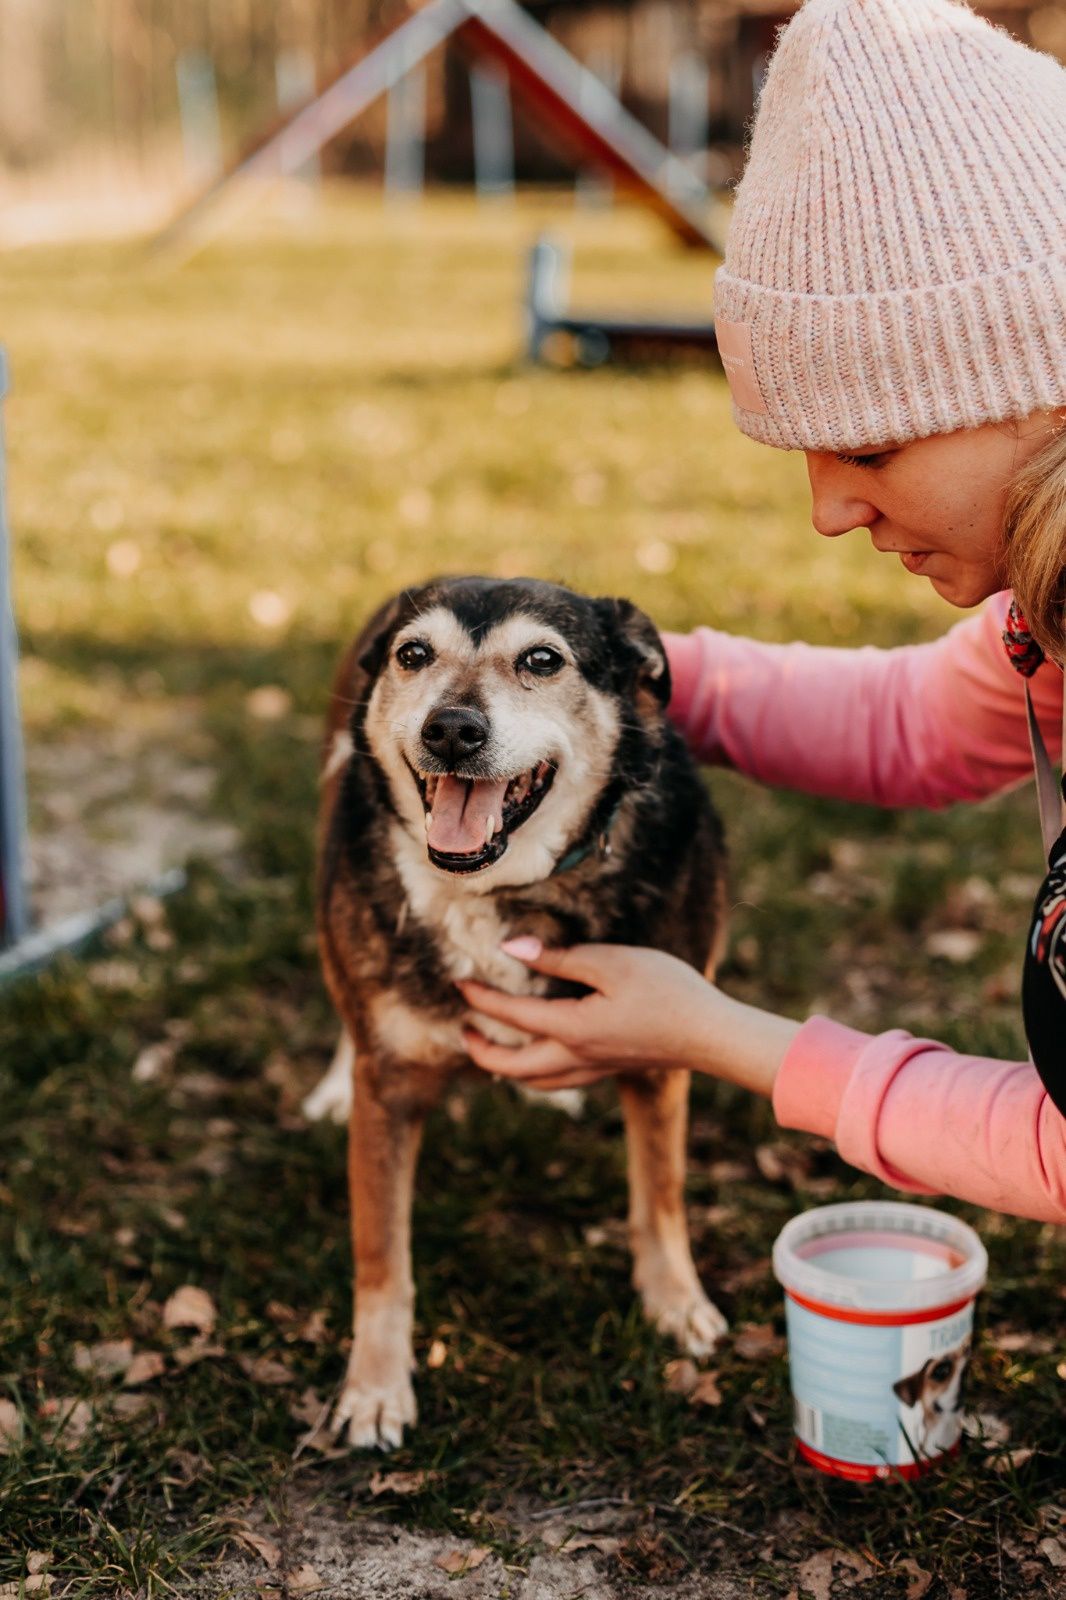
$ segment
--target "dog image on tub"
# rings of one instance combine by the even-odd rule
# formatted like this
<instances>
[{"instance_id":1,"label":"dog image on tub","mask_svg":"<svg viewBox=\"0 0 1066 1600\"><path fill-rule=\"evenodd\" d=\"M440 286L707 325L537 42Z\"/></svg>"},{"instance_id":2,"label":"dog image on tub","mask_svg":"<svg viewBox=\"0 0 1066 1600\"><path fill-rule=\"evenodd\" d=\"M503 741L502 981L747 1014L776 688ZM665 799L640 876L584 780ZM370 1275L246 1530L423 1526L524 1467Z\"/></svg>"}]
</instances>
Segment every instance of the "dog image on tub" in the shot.
<instances>
[{"instance_id":1,"label":"dog image on tub","mask_svg":"<svg viewBox=\"0 0 1066 1600\"><path fill-rule=\"evenodd\" d=\"M724 849L721 827L693 762L665 716L671 684L663 645L651 621L627 600L585 597L545 581L443 578L396 596L375 614L341 661L334 685L323 756L317 893L320 958L344 1030L336 1057L310 1108L327 1115L349 1100L349 1177L355 1281L354 1340L332 1428L353 1447L394 1448L414 1421L410 1213L423 1119L458 1073L472 1069L460 1035L466 1022L504 1043L524 1037L469 1009L453 983L471 976L514 993L581 994L582 988L532 972L500 950L501 941L521 932L558 946L593 941L655 946L712 975L724 941ZM694 1356L707 1355L727 1326L699 1282L690 1251L683 1201L689 1075L628 1069L617 1081L626 1130L633 1279L648 1318Z\"/></svg>"},{"instance_id":2,"label":"dog image on tub","mask_svg":"<svg viewBox=\"0 0 1066 1600\"><path fill-rule=\"evenodd\" d=\"M894 1392L908 1411L901 1424L916 1455L935 1455L953 1448L958 1442L962 1429L962 1391L964 1374L970 1358L971 1340L968 1336L959 1345L925 1361L917 1371L893 1384Z\"/></svg>"}]
</instances>

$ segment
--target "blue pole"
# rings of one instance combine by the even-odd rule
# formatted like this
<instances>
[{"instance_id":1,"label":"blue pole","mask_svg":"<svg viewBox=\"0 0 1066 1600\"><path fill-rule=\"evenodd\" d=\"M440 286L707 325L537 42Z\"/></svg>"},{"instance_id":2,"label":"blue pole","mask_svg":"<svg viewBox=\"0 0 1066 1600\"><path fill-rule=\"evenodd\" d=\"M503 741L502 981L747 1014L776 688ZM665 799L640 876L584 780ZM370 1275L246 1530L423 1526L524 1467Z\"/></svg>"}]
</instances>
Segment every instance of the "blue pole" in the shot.
<instances>
[{"instance_id":1,"label":"blue pole","mask_svg":"<svg viewBox=\"0 0 1066 1600\"><path fill-rule=\"evenodd\" d=\"M29 923L24 876L26 815L22 741L17 679L18 647L11 593L9 539L7 530L3 428L0 420L0 894L2 898L0 948L17 943L28 931ZM8 368L5 353L0 349L0 405L8 391Z\"/></svg>"}]
</instances>

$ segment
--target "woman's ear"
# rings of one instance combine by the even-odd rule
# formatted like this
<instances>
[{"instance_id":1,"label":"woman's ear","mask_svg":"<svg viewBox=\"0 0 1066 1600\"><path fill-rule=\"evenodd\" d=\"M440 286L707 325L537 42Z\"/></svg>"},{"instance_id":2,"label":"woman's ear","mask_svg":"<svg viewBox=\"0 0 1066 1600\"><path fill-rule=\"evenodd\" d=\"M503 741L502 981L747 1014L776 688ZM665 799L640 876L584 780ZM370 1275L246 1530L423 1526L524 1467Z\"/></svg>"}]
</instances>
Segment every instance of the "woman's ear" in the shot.
<instances>
[{"instance_id":1,"label":"woman's ear","mask_svg":"<svg viewBox=\"0 0 1066 1600\"><path fill-rule=\"evenodd\" d=\"M669 702L671 694L671 680L667 657L659 632L649 617L626 598L601 598L595 602L620 653L627 671L628 687L648 690L664 708Z\"/></svg>"}]
</instances>

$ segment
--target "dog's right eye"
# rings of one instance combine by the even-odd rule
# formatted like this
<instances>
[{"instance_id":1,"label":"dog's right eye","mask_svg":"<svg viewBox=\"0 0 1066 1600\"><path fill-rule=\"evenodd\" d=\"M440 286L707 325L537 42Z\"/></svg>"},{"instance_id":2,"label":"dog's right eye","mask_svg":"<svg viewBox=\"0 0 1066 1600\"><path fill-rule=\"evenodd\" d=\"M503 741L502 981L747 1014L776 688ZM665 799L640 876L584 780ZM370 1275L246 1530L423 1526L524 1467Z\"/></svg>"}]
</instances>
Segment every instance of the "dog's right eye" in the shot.
<instances>
[{"instance_id":1,"label":"dog's right eye","mask_svg":"<svg viewBox=\"0 0 1066 1600\"><path fill-rule=\"evenodd\" d=\"M420 640L408 640L399 646L396 652L396 659L399 665L406 670L413 671L426 666L433 660L433 652L429 645Z\"/></svg>"}]
</instances>

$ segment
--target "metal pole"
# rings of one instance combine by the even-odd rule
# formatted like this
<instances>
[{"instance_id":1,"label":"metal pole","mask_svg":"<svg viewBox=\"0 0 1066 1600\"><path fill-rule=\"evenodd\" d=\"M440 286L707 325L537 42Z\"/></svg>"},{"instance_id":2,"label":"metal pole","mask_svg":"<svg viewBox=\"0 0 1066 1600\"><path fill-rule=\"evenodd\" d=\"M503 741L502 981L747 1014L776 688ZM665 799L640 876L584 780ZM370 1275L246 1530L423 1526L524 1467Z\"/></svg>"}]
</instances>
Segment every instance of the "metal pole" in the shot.
<instances>
[{"instance_id":1,"label":"metal pole","mask_svg":"<svg viewBox=\"0 0 1066 1600\"><path fill-rule=\"evenodd\" d=\"M207 184L217 179L223 168L222 141L215 70L212 59L203 52L187 51L178 56L176 70L185 170L190 185Z\"/></svg>"},{"instance_id":2,"label":"metal pole","mask_svg":"<svg viewBox=\"0 0 1066 1600\"><path fill-rule=\"evenodd\" d=\"M279 52L275 65L276 92L279 111L284 115L295 112L297 108L312 100L317 92L317 78L314 58L308 50L290 49ZM319 156L315 153L303 165L295 170L294 176L303 181L310 187L315 185L322 175Z\"/></svg>"},{"instance_id":3,"label":"metal pole","mask_svg":"<svg viewBox=\"0 0 1066 1600\"><path fill-rule=\"evenodd\" d=\"M3 428L0 420L0 947L12 946L28 932L29 917L25 888L25 852L26 810L22 739L17 680L18 647L11 593L9 540L7 526ZM8 390L8 371L5 353L0 349L0 405Z\"/></svg>"},{"instance_id":4,"label":"metal pole","mask_svg":"<svg viewBox=\"0 0 1066 1600\"><path fill-rule=\"evenodd\" d=\"M514 155L513 128L509 81L506 71L495 63L473 64L469 72L472 112L474 165L477 198L512 198L514 193Z\"/></svg>"},{"instance_id":5,"label":"metal pole","mask_svg":"<svg viewBox=\"0 0 1066 1600\"><path fill-rule=\"evenodd\" d=\"M388 199L409 200L418 196L424 187L424 169L426 104L426 75L424 66L418 61L387 91L387 121L384 182Z\"/></svg>"}]
</instances>

